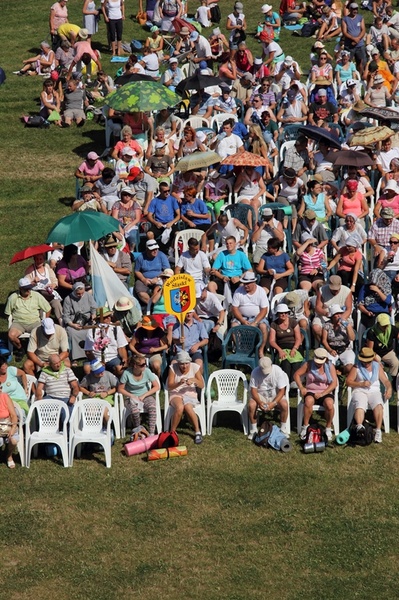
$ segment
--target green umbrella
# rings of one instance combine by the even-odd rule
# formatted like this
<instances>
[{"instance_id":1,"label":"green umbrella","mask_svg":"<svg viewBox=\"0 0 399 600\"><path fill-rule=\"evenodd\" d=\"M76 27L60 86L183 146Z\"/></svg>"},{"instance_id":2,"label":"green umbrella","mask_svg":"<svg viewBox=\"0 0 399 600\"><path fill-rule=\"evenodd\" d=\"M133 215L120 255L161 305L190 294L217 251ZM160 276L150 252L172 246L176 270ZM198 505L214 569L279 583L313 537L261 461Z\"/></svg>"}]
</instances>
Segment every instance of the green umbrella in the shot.
<instances>
[{"instance_id":1,"label":"green umbrella","mask_svg":"<svg viewBox=\"0 0 399 600\"><path fill-rule=\"evenodd\" d=\"M177 105L181 100L179 96L158 82L143 81L141 82L131 82L126 84L110 94L106 98L106 104L115 110L123 112L152 111Z\"/></svg>"},{"instance_id":2,"label":"green umbrella","mask_svg":"<svg viewBox=\"0 0 399 600\"><path fill-rule=\"evenodd\" d=\"M53 227L49 233L47 239L47 243L56 242L64 245L91 240L95 241L114 231L119 231L119 221L105 214L92 211L85 211L73 213L59 220Z\"/></svg>"}]
</instances>

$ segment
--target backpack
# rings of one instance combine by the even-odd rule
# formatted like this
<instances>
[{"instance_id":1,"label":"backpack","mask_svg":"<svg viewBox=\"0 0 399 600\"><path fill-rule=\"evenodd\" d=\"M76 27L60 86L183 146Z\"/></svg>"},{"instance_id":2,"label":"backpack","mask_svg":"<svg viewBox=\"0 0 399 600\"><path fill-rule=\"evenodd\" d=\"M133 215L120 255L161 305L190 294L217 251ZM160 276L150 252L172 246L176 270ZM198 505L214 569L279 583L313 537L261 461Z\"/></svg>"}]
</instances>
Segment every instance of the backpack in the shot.
<instances>
[{"instance_id":1,"label":"backpack","mask_svg":"<svg viewBox=\"0 0 399 600\"><path fill-rule=\"evenodd\" d=\"M50 125L43 117L39 116L27 116L29 117L24 117L23 120L25 127L30 128L48 128Z\"/></svg>"},{"instance_id":2,"label":"backpack","mask_svg":"<svg viewBox=\"0 0 399 600\"><path fill-rule=\"evenodd\" d=\"M303 25L300 33L302 38L303 37L312 37L315 33L319 27L318 23L314 21L309 21Z\"/></svg>"},{"instance_id":3,"label":"backpack","mask_svg":"<svg viewBox=\"0 0 399 600\"><path fill-rule=\"evenodd\" d=\"M318 424L314 424L312 425L308 425L305 439L303 442L303 449L304 453L313 453L320 452L324 451L328 443L327 435L323 426Z\"/></svg>"},{"instance_id":4,"label":"backpack","mask_svg":"<svg viewBox=\"0 0 399 600\"><path fill-rule=\"evenodd\" d=\"M221 19L221 13L220 9L218 5L216 5L210 8L211 20L212 23L220 23Z\"/></svg>"},{"instance_id":5,"label":"backpack","mask_svg":"<svg viewBox=\"0 0 399 600\"><path fill-rule=\"evenodd\" d=\"M268 446L268 441L274 426L267 420L266 420L261 423L259 430L253 438L254 443L259 446L267 448Z\"/></svg>"},{"instance_id":6,"label":"backpack","mask_svg":"<svg viewBox=\"0 0 399 600\"><path fill-rule=\"evenodd\" d=\"M371 444L374 439L374 434L372 426L366 421L363 422L364 430L358 431L356 424L353 420L349 429L350 437L348 443L352 445L366 446Z\"/></svg>"},{"instance_id":7,"label":"backpack","mask_svg":"<svg viewBox=\"0 0 399 600\"><path fill-rule=\"evenodd\" d=\"M157 448L168 448L175 447L179 445L179 439L177 434L174 430L173 432L161 432L159 435L157 444Z\"/></svg>"},{"instance_id":8,"label":"backpack","mask_svg":"<svg viewBox=\"0 0 399 600\"><path fill-rule=\"evenodd\" d=\"M208 360L211 362L219 360L222 354L222 341L216 333L211 331L209 334L208 347Z\"/></svg>"}]
</instances>

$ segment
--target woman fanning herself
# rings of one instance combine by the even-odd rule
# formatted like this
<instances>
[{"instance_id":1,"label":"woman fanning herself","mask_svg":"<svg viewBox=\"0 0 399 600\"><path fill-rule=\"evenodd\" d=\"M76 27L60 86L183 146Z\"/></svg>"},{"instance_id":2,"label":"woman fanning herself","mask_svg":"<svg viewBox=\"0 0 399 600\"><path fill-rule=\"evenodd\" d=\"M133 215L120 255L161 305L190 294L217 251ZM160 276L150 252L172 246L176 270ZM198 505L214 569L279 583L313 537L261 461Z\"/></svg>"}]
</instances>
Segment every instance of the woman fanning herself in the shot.
<instances>
[{"instance_id":1,"label":"woman fanning herself","mask_svg":"<svg viewBox=\"0 0 399 600\"><path fill-rule=\"evenodd\" d=\"M177 362L173 363L169 368L169 373L167 383L167 387L170 397L170 404L174 410L171 421L171 430L175 432L184 412L186 414L194 430L195 434L194 442L198 444L202 443L202 437L199 425L199 421L194 409L199 403L197 390L203 389L205 385L204 380L201 374L199 364L193 363L189 354L184 351L179 351L176 357Z\"/></svg>"},{"instance_id":2,"label":"woman fanning herself","mask_svg":"<svg viewBox=\"0 0 399 600\"><path fill-rule=\"evenodd\" d=\"M361 272L363 260L363 256L360 250L359 251L360 244L357 236L349 236L346 241L345 246L341 247L336 255L329 265L327 270L331 270L337 263L338 265L337 275L341 277L343 285L350 287L352 293L357 296L360 288L363 284L363 279Z\"/></svg>"}]
</instances>

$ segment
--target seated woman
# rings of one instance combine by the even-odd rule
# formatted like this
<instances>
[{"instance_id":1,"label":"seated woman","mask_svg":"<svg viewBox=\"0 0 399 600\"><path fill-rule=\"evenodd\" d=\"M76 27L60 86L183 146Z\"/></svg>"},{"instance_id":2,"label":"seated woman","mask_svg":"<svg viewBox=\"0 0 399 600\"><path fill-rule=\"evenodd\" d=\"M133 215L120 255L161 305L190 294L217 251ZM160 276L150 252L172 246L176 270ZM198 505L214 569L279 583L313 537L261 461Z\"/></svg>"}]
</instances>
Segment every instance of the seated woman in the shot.
<instances>
[{"instance_id":1,"label":"seated woman","mask_svg":"<svg viewBox=\"0 0 399 600\"><path fill-rule=\"evenodd\" d=\"M211 224L211 215L205 202L197 197L197 192L196 188L192 186L184 188L182 201L180 207L182 221L186 224L186 228L197 229L207 231Z\"/></svg>"},{"instance_id":2,"label":"seated woman","mask_svg":"<svg viewBox=\"0 0 399 600\"><path fill-rule=\"evenodd\" d=\"M21 369L14 366L8 365L8 355L0 355L0 386L10 397L13 401L17 403L27 416L29 410L28 399L28 383L26 373Z\"/></svg>"},{"instance_id":3,"label":"seated woman","mask_svg":"<svg viewBox=\"0 0 399 600\"><path fill-rule=\"evenodd\" d=\"M322 8L322 18L321 16L322 24L317 35L317 39L327 41L341 34L340 20L337 15L335 11L333 11L332 7L328 5L324 5Z\"/></svg>"},{"instance_id":4,"label":"seated woman","mask_svg":"<svg viewBox=\"0 0 399 600\"><path fill-rule=\"evenodd\" d=\"M335 75L337 84L340 89L341 85L350 79L354 79L356 75L356 66L351 60L350 52L344 49L341 53L341 62L337 62L335 69Z\"/></svg>"},{"instance_id":5,"label":"seated woman","mask_svg":"<svg viewBox=\"0 0 399 600\"><path fill-rule=\"evenodd\" d=\"M104 165L100 159L99 161L99 156L96 152L92 151L87 154L86 158L75 171L75 177L82 180L83 184L90 183L94 183L101 178Z\"/></svg>"},{"instance_id":6,"label":"seated woman","mask_svg":"<svg viewBox=\"0 0 399 600\"><path fill-rule=\"evenodd\" d=\"M234 57L236 65L237 73L239 77L243 76L246 73L251 71L253 66L254 60L252 53L247 47L246 43L247 42L243 41L238 44L238 49Z\"/></svg>"},{"instance_id":7,"label":"seated woman","mask_svg":"<svg viewBox=\"0 0 399 600\"><path fill-rule=\"evenodd\" d=\"M142 322L135 332L129 344L129 348L133 355L137 356L143 359L148 359L150 369L161 379L162 352L168 349L168 345L165 331L160 327L156 321L149 316L144 316Z\"/></svg>"},{"instance_id":8,"label":"seated woman","mask_svg":"<svg viewBox=\"0 0 399 600\"><path fill-rule=\"evenodd\" d=\"M256 248L253 252L252 260L255 265L258 264L262 256L268 249L267 244L273 237L279 239L283 245L285 236L282 224L273 214L272 208L264 208L261 214L261 218L256 222L251 238L252 243L256 244Z\"/></svg>"},{"instance_id":9,"label":"seated woman","mask_svg":"<svg viewBox=\"0 0 399 600\"><path fill-rule=\"evenodd\" d=\"M399 284L399 279L398 275L399 271L399 235L394 233L389 236L390 238L389 242L390 248L389 252L383 252L378 255L377 263L377 267L383 270L385 274L389 277L393 290L394 296L398 292Z\"/></svg>"},{"instance_id":10,"label":"seated woman","mask_svg":"<svg viewBox=\"0 0 399 600\"><path fill-rule=\"evenodd\" d=\"M276 308L276 320L270 325L269 340L270 347L277 353L281 368L287 374L290 384L293 380L294 374L300 367L304 359L300 351L302 341L300 329L298 322L290 316L290 308L284 303L279 303Z\"/></svg>"},{"instance_id":11,"label":"seated woman","mask_svg":"<svg viewBox=\"0 0 399 600\"><path fill-rule=\"evenodd\" d=\"M376 316L382 313L389 314L392 301L392 287L391 282L387 274L377 267L371 271L368 276L368 282L362 286L359 292L358 299L358 307L361 313L361 322L365 328L371 327L375 322Z\"/></svg>"},{"instance_id":12,"label":"seated woman","mask_svg":"<svg viewBox=\"0 0 399 600\"><path fill-rule=\"evenodd\" d=\"M93 323L96 317L96 310L97 306L93 296L85 291L84 283L80 282L73 283L72 293L65 298L63 308L63 315L64 325L68 335L70 350L70 357L71 361L75 361L86 358L84 347L84 343L86 339L87 329L83 328Z\"/></svg>"},{"instance_id":13,"label":"seated woman","mask_svg":"<svg viewBox=\"0 0 399 600\"><path fill-rule=\"evenodd\" d=\"M111 216L119 221L120 225L120 231L123 235L130 248L134 248L138 238L138 232L137 228L142 216L142 209L135 199L136 193L132 187L124 186L121 191L121 199L113 204Z\"/></svg>"},{"instance_id":14,"label":"seated woman","mask_svg":"<svg viewBox=\"0 0 399 600\"><path fill-rule=\"evenodd\" d=\"M306 437L306 433L313 410L315 404L324 406L326 423L326 433L328 441L332 440L332 422L334 415L334 393L338 383L336 371L334 366L328 359L328 354L326 349L318 347L315 351L313 360L304 363L294 374L294 379L298 387L304 403L304 418L300 436L303 441ZM305 377L305 386L302 382L303 377ZM336 435L340 432L335 432Z\"/></svg>"},{"instance_id":15,"label":"seated woman","mask_svg":"<svg viewBox=\"0 0 399 600\"><path fill-rule=\"evenodd\" d=\"M305 191L304 181L298 177L294 169L290 168L284 168L282 175L277 178L274 183L275 192L277 195L277 202L280 202L286 206L291 206L292 212L292 231L295 231L297 223L297 207L300 206L301 201L301 197Z\"/></svg>"},{"instance_id":16,"label":"seated woman","mask_svg":"<svg viewBox=\"0 0 399 600\"><path fill-rule=\"evenodd\" d=\"M118 388L118 393L122 394L128 412L127 416L131 413L133 421L133 430L141 426L140 412L144 412L148 414L148 431L151 436L155 433L156 421L156 404L155 395L160 389L160 384L155 375L147 366L145 358L139 355L133 355L129 361L129 366L122 374Z\"/></svg>"},{"instance_id":17,"label":"seated woman","mask_svg":"<svg viewBox=\"0 0 399 600\"><path fill-rule=\"evenodd\" d=\"M382 75L377 72L374 76L375 77L371 77L370 82L366 94L364 98L365 103L374 108L384 108L388 105L386 104L391 101L392 97L390 92L384 84L384 79Z\"/></svg>"},{"instance_id":18,"label":"seated woman","mask_svg":"<svg viewBox=\"0 0 399 600\"><path fill-rule=\"evenodd\" d=\"M71 244L64 247L63 258L58 263L56 269L56 274L58 282L58 292L64 299L73 289L73 284L77 282L82 282L84 286L88 286L88 282L87 277L89 273L89 266L85 259L80 255L78 253L78 249L75 244Z\"/></svg>"},{"instance_id":19,"label":"seated woman","mask_svg":"<svg viewBox=\"0 0 399 600\"><path fill-rule=\"evenodd\" d=\"M175 172L173 179L172 191L172 195L176 198L179 203L182 201L184 189L187 187L194 186L196 189L198 194L201 193L204 186L205 178L204 171L196 171L190 170L183 173L181 172Z\"/></svg>"},{"instance_id":20,"label":"seated woman","mask_svg":"<svg viewBox=\"0 0 399 600\"><path fill-rule=\"evenodd\" d=\"M399 184L399 158L394 158L390 161L389 168L389 172L385 174L383 178L382 177L381 189L383 190L389 181L392 180Z\"/></svg>"},{"instance_id":21,"label":"seated woman","mask_svg":"<svg viewBox=\"0 0 399 600\"><path fill-rule=\"evenodd\" d=\"M13 402L8 394L0 391L0 431L1 447L6 442L6 453L7 467L11 469L15 469L15 464L12 456L13 452L19 441L19 436L17 432L18 428L18 419Z\"/></svg>"},{"instance_id":22,"label":"seated woman","mask_svg":"<svg viewBox=\"0 0 399 600\"><path fill-rule=\"evenodd\" d=\"M249 126L248 151L262 157L268 161L268 163L264 168L263 177L265 181L267 181L273 178L273 159L278 153L277 148L273 140L271 135L268 136L269 140L268 142L265 141L265 137L260 126L255 124ZM274 200L274 197L266 191L266 196Z\"/></svg>"},{"instance_id":23,"label":"seated woman","mask_svg":"<svg viewBox=\"0 0 399 600\"><path fill-rule=\"evenodd\" d=\"M55 111L59 113L60 112L61 102L58 92L54 90L54 83L52 79L48 79L43 82L43 89L40 95L41 107L39 112L40 116L47 120L50 115ZM60 125L60 121L58 119L54 121L56 125Z\"/></svg>"},{"instance_id":24,"label":"seated woman","mask_svg":"<svg viewBox=\"0 0 399 600\"><path fill-rule=\"evenodd\" d=\"M307 189L308 193L304 195L298 212L301 219L304 212L308 209L313 210L316 214L317 222L326 223L332 214L332 211L330 205L324 192L322 184L316 180L312 180L307 182Z\"/></svg>"},{"instance_id":25,"label":"seated woman","mask_svg":"<svg viewBox=\"0 0 399 600\"><path fill-rule=\"evenodd\" d=\"M159 60L161 61L164 59L164 55L163 51L164 47L164 39L157 26L153 25L150 30L151 35L147 37L145 43L145 47L150 49L150 51L157 54Z\"/></svg>"},{"instance_id":26,"label":"seated woman","mask_svg":"<svg viewBox=\"0 0 399 600\"><path fill-rule=\"evenodd\" d=\"M256 272L261 275L260 284L268 293L272 288L275 295L276 294L284 292L288 286L288 277L293 274L294 268L290 259L289 255L281 250L282 242L279 238L273 238L268 241L267 245L268 249L266 253L262 255L256 268Z\"/></svg>"},{"instance_id":27,"label":"seated woman","mask_svg":"<svg viewBox=\"0 0 399 600\"><path fill-rule=\"evenodd\" d=\"M155 116L154 121L154 128L161 128L164 132L167 141L171 139L175 140L178 132L178 128L179 122L177 117L167 108L159 110ZM156 132L155 130L154 135L155 139Z\"/></svg>"},{"instance_id":28,"label":"seated woman","mask_svg":"<svg viewBox=\"0 0 399 600\"><path fill-rule=\"evenodd\" d=\"M374 212L375 217L378 218L380 217L380 213L382 208L391 207L394 212L394 217L396 220L399 216L399 188L397 182L393 180L389 180L386 184L384 188L383 193L378 199L375 205Z\"/></svg>"},{"instance_id":29,"label":"seated woman","mask_svg":"<svg viewBox=\"0 0 399 600\"><path fill-rule=\"evenodd\" d=\"M347 237L355 235L362 247L366 243L367 239L367 234L362 226L358 221L356 216L352 213L348 213L345 218L344 224L339 227L334 231L332 236L331 243L334 248L337 252L344 246L345 246Z\"/></svg>"},{"instance_id":30,"label":"seated woman","mask_svg":"<svg viewBox=\"0 0 399 600\"><path fill-rule=\"evenodd\" d=\"M324 281L323 268L326 264L326 258L323 251L318 246L319 244L316 238L313 238L309 233L305 233L301 236L306 239L303 244L298 248L296 252L298 259L299 283L299 287L309 292L319 281Z\"/></svg>"},{"instance_id":31,"label":"seated woman","mask_svg":"<svg viewBox=\"0 0 399 600\"><path fill-rule=\"evenodd\" d=\"M21 75L21 76L26 74L33 75L48 73L55 69L56 64L55 61L55 55L49 44L44 40L40 45L40 53L34 57L23 61L24 66L15 74Z\"/></svg>"},{"instance_id":32,"label":"seated woman","mask_svg":"<svg viewBox=\"0 0 399 600\"><path fill-rule=\"evenodd\" d=\"M336 212L337 216L341 218L340 225L342 225L347 214L351 213L355 215L362 226L365 227L365 218L369 213L369 208L365 196L358 191L358 180L347 179L346 186L347 190L346 193L342 193L339 199Z\"/></svg>"},{"instance_id":33,"label":"seated woman","mask_svg":"<svg viewBox=\"0 0 399 600\"><path fill-rule=\"evenodd\" d=\"M61 296L57 293L58 281L53 269L45 262L45 255L42 253L33 257L33 264L26 269L24 276L28 278L35 286L33 289L41 294L50 304L56 317L58 324L62 325L62 315Z\"/></svg>"},{"instance_id":34,"label":"seated woman","mask_svg":"<svg viewBox=\"0 0 399 600\"><path fill-rule=\"evenodd\" d=\"M122 128L121 135L121 140L117 142L111 154L111 157L116 160L120 159L122 158L123 150L126 148L130 148L133 152L132 157L136 159L141 159L143 155L143 151L140 145L137 140L132 137L132 130L130 126L126 125Z\"/></svg>"},{"instance_id":35,"label":"seated woman","mask_svg":"<svg viewBox=\"0 0 399 600\"><path fill-rule=\"evenodd\" d=\"M118 178L119 182L125 182L129 176L131 170L136 167L141 170L140 165L136 152L129 146L125 146L121 151L121 158L117 160L115 167L115 173Z\"/></svg>"},{"instance_id":36,"label":"seated woman","mask_svg":"<svg viewBox=\"0 0 399 600\"><path fill-rule=\"evenodd\" d=\"M167 142L156 142L154 145L154 154L149 157L146 164L144 172L153 177L159 181L167 179L173 174L174 170L173 160L171 156L166 154L166 150Z\"/></svg>"},{"instance_id":37,"label":"seated woman","mask_svg":"<svg viewBox=\"0 0 399 600\"><path fill-rule=\"evenodd\" d=\"M175 152L174 146L173 139L167 139L166 136L165 129L161 126L157 126L154 133L154 139L150 139L148 145L145 156L148 160L155 152L155 144L161 144L165 146L165 155L174 158Z\"/></svg>"},{"instance_id":38,"label":"seated woman","mask_svg":"<svg viewBox=\"0 0 399 600\"><path fill-rule=\"evenodd\" d=\"M182 350L177 353L176 360L169 368L169 373L167 383L167 387L170 397L170 404L174 410L171 421L170 430L175 432L184 412L186 414L194 430L195 434L194 442L198 444L202 443L202 437L199 424L199 421L194 409L199 404L198 395L198 390L204 389L205 385L200 369L200 365L193 363L189 354Z\"/></svg>"},{"instance_id":39,"label":"seated woman","mask_svg":"<svg viewBox=\"0 0 399 600\"><path fill-rule=\"evenodd\" d=\"M197 138L195 129L188 125L184 129L182 139L181 139L177 153L177 159L191 154L195 151L205 152L206 150L204 146Z\"/></svg>"},{"instance_id":40,"label":"seated woman","mask_svg":"<svg viewBox=\"0 0 399 600\"><path fill-rule=\"evenodd\" d=\"M341 247L327 268L328 272L336 265L338 265L337 274L342 278L342 284L350 288L352 293L357 297L360 289L364 282L362 273L363 259L363 254L359 249L360 245L357 236L349 236L346 241L344 246Z\"/></svg>"},{"instance_id":41,"label":"seated woman","mask_svg":"<svg viewBox=\"0 0 399 600\"><path fill-rule=\"evenodd\" d=\"M68 70L73 60L75 53L69 41L65 39L66 40L61 40L60 47L55 51L56 66L61 67L61 73Z\"/></svg>"},{"instance_id":42,"label":"seated woman","mask_svg":"<svg viewBox=\"0 0 399 600\"><path fill-rule=\"evenodd\" d=\"M257 214L261 204L261 196L266 195L266 187L261 174L254 169L256 168L251 166L249 167L244 167L236 179L233 190L238 195L237 202L251 205Z\"/></svg>"},{"instance_id":43,"label":"seated woman","mask_svg":"<svg viewBox=\"0 0 399 600\"><path fill-rule=\"evenodd\" d=\"M394 380L398 374L399 362L396 352L396 346L399 335L399 330L396 326L392 325L389 315L381 313L377 316L375 324L367 331L366 346L371 349L376 353L376 360L383 363L384 367L387 368L390 375Z\"/></svg>"},{"instance_id":44,"label":"seated woman","mask_svg":"<svg viewBox=\"0 0 399 600\"><path fill-rule=\"evenodd\" d=\"M328 56L326 51L322 51L318 58L317 64L313 65L311 71L311 82L314 83L318 80L326 80L325 86L327 83L332 84L333 80L333 69L332 65L328 61Z\"/></svg>"},{"instance_id":45,"label":"seated woman","mask_svg":"<svg viewBox=\"0 0 399 600\"><path fill-rule=\"evenodd\" d=\"M222 80L222 82L228 85L232 85L237 78L237 71L235 59L231 59L229 52L224 52L220 57L219 61L220 65L218 73L218 77Z\"/></svg>"}]
</instances>

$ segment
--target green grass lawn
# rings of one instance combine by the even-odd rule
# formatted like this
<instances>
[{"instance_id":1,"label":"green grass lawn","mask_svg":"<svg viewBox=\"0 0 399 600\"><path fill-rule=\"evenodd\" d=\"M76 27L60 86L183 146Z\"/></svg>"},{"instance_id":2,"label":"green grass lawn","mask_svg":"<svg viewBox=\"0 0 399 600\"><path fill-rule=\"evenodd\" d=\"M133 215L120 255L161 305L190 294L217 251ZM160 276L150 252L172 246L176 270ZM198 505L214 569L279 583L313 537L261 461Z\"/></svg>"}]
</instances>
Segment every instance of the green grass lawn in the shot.
<instances>
[{"instance_id":1,"label":"green grass lawn","mask_svg":"<svg viewBox=\"0 0 399 600\"><path fill-rule=\"evenodd\" d=\"M15 600L79 599L102 600L118 598L239 600L258 599L299 599L396 598L396 561L398 557L397 533L399 508L395 485L399 474L396 458L398 438L393 430L381 445L362 449L330 448L321 455L303 455L294 441L294 452L285 455L256 448L246 440L236 420L220 416L219 425L200 447L195 447L188 428L182 428L181 443L188 446L188 457L148 464L142 457L125 458L120 440L113 446L111 470L105 469L102 453L83 454L71 469L63 469L59 461L44 458L33 459L29 470L18 467L12 473L0 462L0 483L2 492L0 598ZM15 286L27 263L8 266L12 254L27 245L41 243L54 222L69 211L68 204L75 191L74 170L89 149L104 149L104 129L90 122L82 129L25 130L19 120L20 115L38 111L41 78L19 78L11 74L48 33L49 2L28 0L24 3L1 2L3 43L0 64L7 72L7 83L0 87L0 111L1 217L0 240L1 304ZM282 46L307 70L312 39L303 40L283 31ZM244 3L251 33L260 17L261 1L256 7ZM144 39L144 32L127 17L124 39ZM69 1L70 22L81 24L81 2ZM103 66L114 76L117 67L109 63L109 54L103 54ZM233 3L221 1L223 23ZM259 55L260 46L249 35L248 44ZM126 16L138 10L128 1ZM104 22L98 40L105 42ZM396 427L396 417L392 406L391 422ZM343 407L340 422L346 421ZM3 319L2 332L5 336L6 324Z\"/></svg>"}]
</instances>

